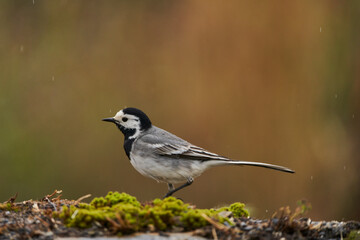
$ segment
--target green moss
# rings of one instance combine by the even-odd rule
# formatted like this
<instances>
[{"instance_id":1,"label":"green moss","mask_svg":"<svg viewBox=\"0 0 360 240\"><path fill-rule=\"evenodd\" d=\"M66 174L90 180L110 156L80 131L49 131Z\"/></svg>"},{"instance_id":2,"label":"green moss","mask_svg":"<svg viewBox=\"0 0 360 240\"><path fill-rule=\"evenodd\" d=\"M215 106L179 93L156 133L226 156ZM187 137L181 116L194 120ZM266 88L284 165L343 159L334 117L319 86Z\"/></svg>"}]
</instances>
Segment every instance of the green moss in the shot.
<instances>
[{"instance_id":1,"label":"green moss","mask_svg":"<svg viewBox=\"0 0 360 240\"><path fill-rule=\"evenodd\" d=\"M201 213L204 213L209 216L209 214L207 210L190 209L189 211L183 213L181 217L181 221L183 222L185 227L188 229L194 229L202 227L208 225L208 223L201 215ZM207 212L208 214L205 213Z\"/></svg>"},{"instance_id":2,"label":"green moss","mask_svg":"<svg viewBox=\"0 0 360 240\"><path fill-rule=\"evenodd\" d=\"M13 204L9 202L7 203L0 203L0 210L12 211L16 211L17 212L19 210L18 207L17 207Z\"/></svg>"},{"instance_id":3,"label":"green moss","mask_svg":"<svg viewBox=\"0 0 360 240\"><path fill-rule=\"evenodd\" d=\"M106 206L110 206L110 207L118 203L127 203L136 206L140 207L141 204L138 202L136 198L132 196L125 193L111 192L109 192L105 198L103 197L95 198L91 201L90 205L91 205L97 208Z\"/></svg>"},{"instance_id":4,"label":"green moss","mask_svg":"<svg viewBox=\"0 0 360 240\"><path fill-rule=\"evenodd\" d=\"M358 230L354 230L352 231L351 231L347 237L347 238L344 239L348 240L360 240L360 231Z\"/></svg>"},{"instance_id":5,"label":"green moss","mask_svg":"<svg viewBox=\"0 0 360 240\"><path fill-rule=\"evenodd\" d=\"M189 229L194 229L208 225L210 224L203 216L203 214L221 223L228 222L230 225L232 221L228 218L220 216L219 212L228 211L232 212L234 217L247 217L248 213L244 208L244 204L240 203L235 203L229 206L218 209L196 209L180 200L173 197L169 197L165 199L155 199L150 203L142 205L138 202L136 198L125 193L110 192L104 197L94 198L89 204L81 203L76 206L63 206L60 212L54 212L54 217L63 219L66 225L70 227L77 227L84 228L89 227L96 222L112 229L119 233L127 233L154 228L163 231L170 229L174 226Z\"/></svg>"},{"instance_id":6,"label":"green moss","mask_svg":"<svg viewBox=\"0 0 360 240\"><path fill-rule=\"evenodd\" d=\"M230 211L233 213L234 217L242 217L246 216L247 217L249 216L249 212L245 209L244 210L245 204L237 202L238 203L234 203L230 205L229 210Z\"/></svg>"}]
</instances>

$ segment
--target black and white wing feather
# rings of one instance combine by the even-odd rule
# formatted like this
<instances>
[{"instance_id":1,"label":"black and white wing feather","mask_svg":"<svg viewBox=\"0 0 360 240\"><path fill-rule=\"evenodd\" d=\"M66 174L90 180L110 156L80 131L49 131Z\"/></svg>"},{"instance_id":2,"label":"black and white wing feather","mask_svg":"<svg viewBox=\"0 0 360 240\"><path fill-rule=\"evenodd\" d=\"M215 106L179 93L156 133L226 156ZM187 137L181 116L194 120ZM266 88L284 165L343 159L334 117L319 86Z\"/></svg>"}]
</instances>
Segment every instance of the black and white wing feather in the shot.
<instances>
[{"instance_id":1,"label":"black and white wing feather","mask_svg":"<svg viewBox=\"0 0 360 240\"><path fill-rule=\"evenodd\" d=\"M148 134L144 135L138 140L142 144L146 144L147 148L152 149L152 152L157 155L174 158L175 159L184 159L205 161L210 160L216 160L229 161L230 159L208 151L202 148L196 146L162 129L161 129L154 126Z\"/></svg>"},{"instance_id":2,"label":"black and white wing feather","mask_svg":"<svg viewBox=\"0 0 360 240\"><path fill-rule=\"evenodd\" d=\"M244 165L260 167L268 168L281 171L293 173L294 171L285 167L280 166L276 165L258 162L239 161L233 160L217 154L208 151L200 147L193 145L186 141L162 129L153 126L152 132L143 136L139 141L146 145L148 149L152 149L152 153L159 156L172 158L172 159L195 160L207 162L212 166L219 165Z\"/></svg>"},{"instance_id":3,"label":"black and white wing feather","mask_svg":"<svg viewBox=\"0 0 360 240\"><path fill-rule=\"evenodd\" d=\"M230 159L208 151L204 149L191 144L187 145L162 144L164 145L158 147L153 151L157 154L163 156L168 156L173 158L184 159L198 160L203 161L214 160L218 160L229 161Z\"/></svg>"}]
</instances>

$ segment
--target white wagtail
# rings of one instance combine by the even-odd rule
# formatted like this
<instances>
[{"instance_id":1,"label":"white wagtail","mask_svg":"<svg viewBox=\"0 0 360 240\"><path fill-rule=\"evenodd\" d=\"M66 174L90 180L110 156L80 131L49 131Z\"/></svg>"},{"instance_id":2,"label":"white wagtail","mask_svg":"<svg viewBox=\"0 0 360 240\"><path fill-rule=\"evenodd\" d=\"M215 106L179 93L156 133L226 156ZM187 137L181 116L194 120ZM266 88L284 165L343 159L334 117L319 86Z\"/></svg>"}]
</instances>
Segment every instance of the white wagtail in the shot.
<instances>
[{"instance_id":1,"label":"white wagtail","mask_svg":"<svg viewBox=\"0 0 360 240\"><path fill-rule=\"evenodd\" d=\"M256 162L238 161L230 159L208 151L192 144L164 130L153 125L147 115L139 109L133 108L126 108L119 111L114 117L102 119L105 121L114 123L124 135L124 149L131 163L136 170L143 175L154 179L159 182L164 182L168 184L168 192L164 197L170 196L177 191L192 184L195 178L210 167L226 165L245 165L261 167L277 170L290 173L294 173L294 171L288 168L271 164ZM177 188L174 188L174 183L187 182Z\"/></svg>"}]
</instances>

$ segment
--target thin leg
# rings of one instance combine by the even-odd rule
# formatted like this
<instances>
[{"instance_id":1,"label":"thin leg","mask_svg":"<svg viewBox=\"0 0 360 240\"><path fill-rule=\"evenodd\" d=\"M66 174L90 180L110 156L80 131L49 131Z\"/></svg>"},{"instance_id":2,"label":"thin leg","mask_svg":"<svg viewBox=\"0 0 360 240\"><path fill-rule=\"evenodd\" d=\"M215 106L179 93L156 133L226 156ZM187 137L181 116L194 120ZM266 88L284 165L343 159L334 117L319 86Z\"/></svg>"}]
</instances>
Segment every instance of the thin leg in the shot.
<instances>
[{"instance_id":1,"label":"thin leg","mask_svg":"<svg viewBox=\"0 0 360 240\"><path fill-rule=\"evenodd\" d=\"M194 178L189 178L186 183L182 185L177 188L170 190L170 184L168 184L169 190L169 192L163 197L165 198L170 196L174 193L192 184L194 180L192 179ZM172 188L174 188L174 187L171 183Z\"/></svg>"},{"instance_id":2,"label":"thin leg","mask_svg":"<svg viewBox=\"0 0 360 240\"><path fill-rule=\"evenodd\" d=\"M168 184L168 190L171 191L175 189L173 184L169 183Z\"/></svg>"}]
</instances>

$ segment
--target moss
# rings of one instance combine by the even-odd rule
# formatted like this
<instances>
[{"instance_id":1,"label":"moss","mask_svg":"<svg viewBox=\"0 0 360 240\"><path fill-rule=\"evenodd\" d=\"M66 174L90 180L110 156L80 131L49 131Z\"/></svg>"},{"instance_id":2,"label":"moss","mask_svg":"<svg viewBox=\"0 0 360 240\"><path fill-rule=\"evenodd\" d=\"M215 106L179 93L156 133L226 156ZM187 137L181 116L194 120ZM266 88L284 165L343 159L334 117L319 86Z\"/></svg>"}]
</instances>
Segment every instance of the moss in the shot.
<instances>
[{"instance_id":1,"label":"moss","mask_svg":"<svg viewBox=\"0 0 360 240\"><path fill-rule=\"evenodd\" d=\"M188 229L194 229L202 227L208 225L208 223L201 215L202 212L209 216L209 214L209 213L205 210L191 209L188 211L183 213L181 217L181 221L183 222L185 227ZM205 212L207 212L208 214L207 214Z\"/></svg>"},{"instance_id":2,"label":"moss","mask_svg":"<svg viewBox=\"0 0 360 240\"><path fill-rule=\"evenodd\" d=\"M136 198L132 196L125 193L111 192L109 192L105 198L103 197L95 198L91 201L90 205L91 205L97 208L107 206L112 206L119 203L127 203L136 206L140 207L141 204L138 202Z\"/></svg>"},{"instance_id":3,"label":"moss","mask_svg":"<svg viewBox=\"0 0 360 240\"><path fill-rule=\"evenodd\" d=\"M249 216L249 212L245 209L243 208L245 208L245 204L237 202L238 203L234 203L230 205L229 210L230 211L233 213L234 217L247 217Z\"/></svg>"},{"instance_id":4,"label":"moss","mask_svg":"<svg viewBox=\"0 0 360 240\"><path fill-rule=\"evenodd\" d=\"M0 203L0 210L10 211L14 211L16 212L20 209L13 204L9 202L8 203L4 202L6 203Z\"/></svg>"},{"instance_id":5,"label":"moss","mask_svg":"<svg viewBox=\"0 0 360 240\"><path fill-rule=\"evenodd\" d=\"M0 210L11 210L11 204L9 203L0 203Z\"/></svg>"},{"instance_id":6,"label":"moss","mask_svg":"<svg viewBox=\"0 0 360 240\"><path fill-rule=\"evenodd\" d=\"M89 204L81 203L76 206L63 206L60 212L54 212L54 217L63 219L66 225L70 227L75 227L86 228L97 222L106 227L108 227L119 233L126 233L150 229L154 229L164 231L175 226L187 229L194 229L209 225L208 221L202 216L204 214L221 223L228 222L230 225L232 221L228 218L220 216L219 212L228 211L232 212L234 217L247 217L248 213L244 208L245 205L241 203L235 203L229 206L218 209L196 209L180 200L173 197L169 197L165 199L156 199L149 203L143 205L138 202L136 198L125 193L110 192L104 197L94 198Z\"/></svg>"},{"instance_id":7,"label":"moss","mask_svg":"<svg viewBox=\"0 0 360 240\"><path fill-rule=\"evenodd\" d=\"M347 237L344 239L349 240L360 240L360 231L358 230L355 230L351 231Z\"/></svg>"}]
</instances>

